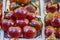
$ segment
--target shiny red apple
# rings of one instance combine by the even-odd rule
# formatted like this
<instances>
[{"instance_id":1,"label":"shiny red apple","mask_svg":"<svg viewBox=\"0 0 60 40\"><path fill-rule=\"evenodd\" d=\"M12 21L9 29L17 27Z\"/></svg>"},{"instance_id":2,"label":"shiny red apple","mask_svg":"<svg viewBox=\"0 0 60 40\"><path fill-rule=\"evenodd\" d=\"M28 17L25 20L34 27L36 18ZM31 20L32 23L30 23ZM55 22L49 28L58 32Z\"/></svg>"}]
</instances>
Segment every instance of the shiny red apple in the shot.
<instances>
[{"instance_id":1,"label":"shiny red apple","mask_svg":"<svg viewBox=\"0 0 60 40\"><path fill-rule=\"evenodd\" d=\"M36 28L37 31L41 31L42 27L42 25L43 25L41 21L32 20L29 24L31 26L35 28Z\"/></svg>"},{"instance_id":2,"label":"shiny red apple","mask_svg":"<svg viewBox=\"0 0 60 40\"><path fill-rule=\"evenodd\" d=\"M6 19L2 20L2 29L7 32L8 28L12 26L14 26L14 21L13 20L9 20Z\"/></svg>"},{"instance_id":3,"label":"shiny red apple","mask_svg":"<svg viewBox=\"0 0 60 40\"><path fill-rule=\"evenodd\" d=\"M46 11L48 12L52 12L52 13L56 11L59 11L59 4L55 2L48 2L46 6Z\"/></svg>"},{"instance_id":4,"label":"shiny red apple","mask_svg":"<svg viewBox=\"0 0 60 40\"><path fill-rule=\"evenodd\" d=\"M59 13L55 13L55 15L54 13L51 21L52 26L56 27L60 27L60 14Z\"/></svg>"},{"instance_id":5,"label":"shiny red apple","mask_svg":"<svg viewBox=\"0 0 60 40\"><path fill-rule=\"evenodd\" d=\"M26 17L30 22L32 20L35 19L35 14L31 13L28 13Z\"/></svg>"},{"instance_id":6,"label":"shiny red apple","mask_svg":"<svg viewBox=\"0 0 60 40\"><path fill-rule=\"evenodd\" d=\"M45 36L48 37L52 34L56 36L56 32L55 28L52 27L54 26L47 26L45 29Z\"/></svg>"},{"instance_id":7,"label":"shiny red apple","mask_svg":"<svg viewBox=\"0 0 60 40\"><path fill-rule=\"evenodd\" d=\"M37 33L36 29L33 27L29 26L25 26L23 29L23 37L28 38L32 38L36 37Z\"/></svg>"},{"instance_id":8,"label":"shiny red apple","mask_svg":"<svg viewBox=\"0 0 60 40\"><path fill-rule=\"evenodd\" d=\"M22 29L19 27L9 27L9 28L7 32L11 39L12 38L19 38L22 34Z\"/></svg>"},{"instance_id":9,"label":"shiny red apple","mask_svg":"<svg viewBox=\"0 0 60 40\"><path fill-rule=\"evenodd\" d=\"M27 26L29 22L26 18L25 20L16 20L16 25L22 28L25 26Z\"/></svg>"},{"instance_id":10,"label":"shiny red apple","mask_svg":"<svg viewBox=\"0 0 60 40\"><path fill-rule=\"evenodd\" d=\"M14 12L13 16L17 18L18 19L22 19L26 18L28 12L27 11L24 7L19 7L21 8L17 8Z\"/></svg>"},{"instance_id":11,"label":"shiny red apple","mask_svg":"<svg viewBox=\"0 0 60 40\"><path fill-rule=\"evenodd\" d=\"M17 19L13 16L14 12L12 11L11 11L7 13L4 18L6 19L10 19L15 20Z\"/></svg>"}]
</instances>

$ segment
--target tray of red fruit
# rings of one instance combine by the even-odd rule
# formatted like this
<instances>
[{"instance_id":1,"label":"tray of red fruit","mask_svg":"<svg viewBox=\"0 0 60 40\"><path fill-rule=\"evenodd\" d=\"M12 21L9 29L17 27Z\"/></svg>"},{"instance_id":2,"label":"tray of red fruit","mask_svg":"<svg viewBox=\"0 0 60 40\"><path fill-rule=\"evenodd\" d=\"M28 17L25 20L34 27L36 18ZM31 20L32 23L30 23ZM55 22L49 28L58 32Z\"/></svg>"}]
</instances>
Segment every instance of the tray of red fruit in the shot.
<instances>
[{"instance_id":1,"label":"tray of red fruit","mask_svg":"<svg viewBox=\"0 0 60 40\"><path fill-rule=\"evenodd\" d=\"M1 28L0 33L1 35L0 36L1 40L60 40L60 5L59 0L3 0L3 4L4 4L2 9L1 8L2 6L0 2L0 8L2 11L1 10L2 14L1 12L1 18L0 16L1 19L0 20L2 20L0 23Z\"/></svg>"},{"instance_id":2,"label":"tray of red fruit","mask_svg":"<svg viewBox=\"0 0 60 40\"><path fill-rule=\"evenodd\" d=\"M44 5L44 9L45 7L44 12L44 22L45 26L44 24L45 27L44 32L46 40L60 40L60 10L59 12L60 8L60 3L59 5L60 0L59 2L55 1L48 1L50 2L46 2Z\"/></svg>"},{"instance_id":3,"label":"tray of red fruit","mask_svg":"<svg viewBox=\"0 0 60 40\"><path fill-rule=\"evenodd\" d=\"M2 30L1 31L1 35L3 39L6 40L38 40L36 39L40 40L42 37L42 32L43 24L41 19L40 8L39 10L40 6L39 8L40 3L39 5L39 0L38 1L34 0L33 1L32 3L32 0L7 0L4 8L6 8L4 12L3 10L4 14L3 12L2 24L1 28ZM2 35L3 35L4 36L2 36Z\"/></svg>"},{"instance_id":4,"label":"tray of red fruit","mask_svg":"<svg viewBox=\"0 0 60 40\"><path fill-rule=\"evenodd\" d=\"M2 16L2 12L3 0L0 0L0 27L1 25ZM1 30L1 27L0 28Z\"/></svg>"},{"instance_id":5,"label":"tray of red fruit","mask_svg":"<svg viewBox=\"0 0 60 40\"><path fill-rule=\"evenodd\" d=\"M3 0L0 0L0 39L3 39L1 38L2 34L1 36L1 30L2 22L2 18L3 8L2 10L3 6Z\"/></svg>"}]
</instances>

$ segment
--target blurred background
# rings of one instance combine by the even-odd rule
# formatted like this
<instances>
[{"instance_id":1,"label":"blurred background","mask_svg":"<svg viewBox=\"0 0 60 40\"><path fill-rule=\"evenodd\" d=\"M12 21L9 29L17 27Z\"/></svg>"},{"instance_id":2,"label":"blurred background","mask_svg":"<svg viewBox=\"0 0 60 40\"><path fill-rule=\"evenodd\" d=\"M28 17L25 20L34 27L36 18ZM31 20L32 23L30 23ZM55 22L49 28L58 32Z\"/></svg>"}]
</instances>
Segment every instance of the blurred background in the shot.
<instances>
[{"instance_id":1,"label":"blurred background","mask_svg":"<svg viewBox=\"0 0 60 40\"><path fill-rule=\"evenodd\" d=\"M53 1L60 2L60 0L51 0ZM52 1L50 0L43 0L46 2Z\"/></svg>"}]
</instances>

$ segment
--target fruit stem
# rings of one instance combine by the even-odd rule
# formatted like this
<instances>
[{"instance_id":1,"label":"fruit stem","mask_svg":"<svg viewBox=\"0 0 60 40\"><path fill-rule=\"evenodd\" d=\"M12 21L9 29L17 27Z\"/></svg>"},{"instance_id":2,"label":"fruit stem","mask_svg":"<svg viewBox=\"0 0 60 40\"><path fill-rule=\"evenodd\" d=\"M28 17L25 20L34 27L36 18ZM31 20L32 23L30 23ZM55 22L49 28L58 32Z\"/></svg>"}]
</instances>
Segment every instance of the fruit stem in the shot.
<instances>
[{"instance_id":1,"label":"fruit stem","mask_svg":"<svg viewBox=\"0 0 60 40\"><path fill-rule=\"evenodd\" d=\"M18 38L10 38L10 40L18 40Z\"/></svg>"}]
</instances>

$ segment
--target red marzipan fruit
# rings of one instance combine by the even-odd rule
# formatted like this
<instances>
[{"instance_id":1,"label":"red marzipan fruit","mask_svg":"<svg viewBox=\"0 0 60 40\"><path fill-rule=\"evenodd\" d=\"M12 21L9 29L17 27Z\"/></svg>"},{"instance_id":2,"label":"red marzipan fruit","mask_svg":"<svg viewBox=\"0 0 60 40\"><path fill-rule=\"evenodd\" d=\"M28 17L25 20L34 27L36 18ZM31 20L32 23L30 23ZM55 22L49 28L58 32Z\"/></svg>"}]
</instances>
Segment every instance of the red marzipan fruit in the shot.
<instances>
[{"instance_id":1,"label":"red marzipan fruit","mask_svg":"<svg viewBox=\"0 0 60 40\"><path fill-rule=\"evenodd\" d=\"M2 20L2 29L7 32L8 28L12 26L14 26L14 21L13 20L9 20L6 19Z\"/></svg>"},{"instance_id":2,"label":"red marzipan fruit","mask_svg":"<svg viewBox=\"0 0 60 40\"><path fill-rule=\"evenodd\" d=\"M9 19L16 20L16 19L13 15L15 14L13 13L15 12L11 11L10 12L6 14L4 18Z\"/></svg>"},{"instance_id":3,"label":"red marzipan fruit","mask_svg":"<svg viewBox=\"0 0 60 40\"><path fill-rule=\"evenodd\" d=\"M29 24L30 26L34 27L37 31L41 31L43 25L41 21L32 20Z\"/></svg>"},{"instance_id":4,"label":"red marzipan fruit","mask_svg":"<svg viewBox=\"0 0 60 40\"><path fill-rule=\"evenodd\" d=\"M56 27L60 27L60 14L59 13L55 13L55 15L54 13L51 21L52 26Z\"/></svg>"},{"instance_id":5,"label":"red marzipan fruit","mask_svg":"<svg viewBox=\"0 0 60 40\"><path fill-rule=\"evenodd\" d=\"M13 16L17 18L18 19L22 19L26 18L28 11L23 7L19 7L21 8L17 8L14 12Z\"/></svg>"},{"instance_id":6,"label":"red marzipan fruit","mask_svg":"<svg viewBox=\"0 0 60 40\"><path fill-rule=\"evenodd\" d=\"M23 29L23 37L28 38L32 38L36 37L37 33L36 29L33 27L29 26L25 26Z\"/></svg>"},{"instance_id":7,"label":"red marzipan fruit","mask_svg":"<svg viewBox=\"0 0 60 40\"><path fill-rule=\"evenodd\" d=\"M17 38L21 36L22 34L22 29L19 27L9 27L8 31L7 32L11 39L12 38Z\"/></svg>"},{"instance_id":8,"label":"red marzipan fruit","mask_svg":"<svg viewBox=\"0 0 60 40\"><path fill-rule=\"evenodd\" d=\"M25 20L16 20L16 25L22 28L25 26L27 26L29 22L28 19L23 19Z\"/></svg>"},{"instance_id":9,"label":"red marzipan fruit","mask_svg":"<svg viewBox=\"0 0 60 40\"><path fill-rule=\"evenodd\" d=\"M46 9L47 12L52 12L52 13L56 11L59 11L59 4L54 2L52 3L53 2L49 2L48 4L47 2Z\"/></svg>"},{"instance_id":10,"label":"red marzipan fruit","mask_svg":"<svg viewBox=\"0 0 60 40\"><path fill-rule=\"evenodd\" d=\"M32 20L35 19L35 14L31 13L28 13L26 17L30 22Z\"/></svg>"},{"instance_id":11,"label":"red marzipan fruit","mask_svg":"<svg viewBox=\"0 0 60 40\"><path fill-rule=\"evenodd\" d=\"M48 37L52 34L54 34L56 37L56 32L55 28L52 27L54 26L47 26L45 29L45 33L46 37Z\"/></svg>"}]
</instances>

